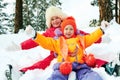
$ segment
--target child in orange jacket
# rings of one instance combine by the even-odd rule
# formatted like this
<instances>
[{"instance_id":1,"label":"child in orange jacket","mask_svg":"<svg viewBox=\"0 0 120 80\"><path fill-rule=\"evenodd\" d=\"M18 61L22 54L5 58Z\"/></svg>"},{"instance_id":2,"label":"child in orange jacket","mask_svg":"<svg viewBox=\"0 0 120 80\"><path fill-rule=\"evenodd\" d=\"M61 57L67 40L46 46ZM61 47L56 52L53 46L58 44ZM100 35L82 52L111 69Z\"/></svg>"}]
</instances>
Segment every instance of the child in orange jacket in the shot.
<instances>
[{"instance_id":1,"label":"child in orange jacket","mask_svg":"<svg viewBox=\"0 0 120 80\"><path fill-rule=\"evenodd\" d=\"M57 59L58 63L57 63L53 66L54 70L52 75L51 76L48 80L59 80L57 79L63 80L67 80L69 74L65 75L61 73L59 69L60 69L60 66L62 62L66 62L66 61L71 63L72 65L72 70L76 72L77 79L79 80L83 79L81 80L103 80L97 73L91 70L89 66L88 67L86 63L85 62L84 57L85 53L84 55L84 49L82 45L81 44L82 41L80 40L83 40L85 44L85 48L89 47L91 45L100 38L103 34L105 30L108 25L107 21L106 23L105 21L103 25L102 23L102 26L92 33L88 35L84 36L76 35L76 25L75 21L73 17L69 17L63 21L61 25L61 28L63 36L62 36L55 40L56 39L49 38L42 35L34 31L31 32L34 34L32 34L34 41L44 48L56 52L57 56ZM29 32L29 29L28 30Z\"/></svg>"}]
</instances>

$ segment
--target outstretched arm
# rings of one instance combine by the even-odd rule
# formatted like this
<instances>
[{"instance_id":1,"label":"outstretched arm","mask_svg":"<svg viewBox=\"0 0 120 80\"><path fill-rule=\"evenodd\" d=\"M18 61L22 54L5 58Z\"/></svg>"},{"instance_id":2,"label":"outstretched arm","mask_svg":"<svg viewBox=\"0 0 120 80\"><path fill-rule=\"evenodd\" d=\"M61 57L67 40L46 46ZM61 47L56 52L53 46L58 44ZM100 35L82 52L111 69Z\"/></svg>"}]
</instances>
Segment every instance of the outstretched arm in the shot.
<instances>
[{"instance_id":1,"label":"outstretched arm","mask_svg":"<svg viewBox=\"0 0 120 80\"><path fill-rule=\"evenodd\" d=\"M86 46L92 45L90 44L92 43L98 40L102 35L102 33L103 35L109 26L109 23L106 21L102 21L101 24L100 28L96 30L96 31L91 33L90 35L86 35L85 38L85 43L88 43L89 45Z\"/></svg>"},{"instance_id":2,"label":"outstretched arm","mask_svg":"<svg viewBox=\"0 0 120 80\"><path fill-rule=\"evenodd\" d=\"M31 38L25 41L20 44L21 45L21 49L24 50L33 48L38 46L38 44L31 39L33 38Z\"/></svg>"},{"instance_id":3,"label":"outstretched arm","mask_svg":"<svg viewBox=\"0 0 120 80\"><path fill-rule=\"evenodd\" d=\"M77 34L84 36L85 35L90 34L86 32L81 30L77 30ZM93 43L101 43L102 39L102 37L101 37L95 42Z\"/></svg>"},{"instance_id":4,"label":"outstretched arm","mask_svg":"<svg viewBox=\"0 0 120 80\"><path fill-rule=\"evenodd\" d=\"M22 50L34 48L35 47L39 45L31 39L33 38L26 40L21 43L21 48ZM48 28L42 35L46 36L47 37L53 37L57 34L54 33L54 28ZM32 31L31 32L27 32L28 34L29 35ZM33 28L30 29L33 30ZM30 27L32 26L27 26ZM27 28L26 27L26 29L27 29Z\"/></svg>"}]
</instances>

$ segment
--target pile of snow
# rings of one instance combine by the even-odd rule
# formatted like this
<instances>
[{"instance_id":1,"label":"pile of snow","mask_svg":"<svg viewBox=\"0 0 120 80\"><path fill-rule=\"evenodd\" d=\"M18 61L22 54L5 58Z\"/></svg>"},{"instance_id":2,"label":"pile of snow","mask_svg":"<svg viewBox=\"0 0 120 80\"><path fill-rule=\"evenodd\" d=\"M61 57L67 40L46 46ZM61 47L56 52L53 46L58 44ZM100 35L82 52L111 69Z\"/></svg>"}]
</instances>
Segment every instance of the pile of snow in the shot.
<instances>
[{"instance_id":1,"label":"pile of snow","mask_svg":"<svg viewBox=\"0 0 120 80\"><path fill-rule=\"evenodd\" d=\"M23 41L30 38L23 32L21 33L16 34L0 35L0 45L1 43L0 49L1 53L0 54L0 73L0 80L6 80L5 74L6 66L7 64L11 64L13 65L12 76L13 80L45 80L49 77L52 72L52 67L53 65L56 61L56 59L54 59L49 67L45 70L38 70L40 69L30 70L25 73L26 74L21 74L19 71L21 68L29 66L33 64L38 61L43 59L49 55L49 51L44 49L43 48L39 46L35 48L28 50L11 51L7 51L6 48L7 47L13 44L11 43L13 42L19 44ZM88 48L86 50L87 53L94 53L97 58L103 59L109 61L111 61L115 59L118 53L120 53L120 33L119 35L120 29L120 25L116 24L118 23L113 22L110 27L106 32L106 33L103 37L103 43L98 44L94 44ZM104 68L100 67L102 68L94 68L93 70L97 72L101 75L104 80L120 80L120 77L111 76L109 75L105 72ZM94 29L89 27L84 30L90 32L94 30L95 28Z\"/></svg>"}]
</instances>

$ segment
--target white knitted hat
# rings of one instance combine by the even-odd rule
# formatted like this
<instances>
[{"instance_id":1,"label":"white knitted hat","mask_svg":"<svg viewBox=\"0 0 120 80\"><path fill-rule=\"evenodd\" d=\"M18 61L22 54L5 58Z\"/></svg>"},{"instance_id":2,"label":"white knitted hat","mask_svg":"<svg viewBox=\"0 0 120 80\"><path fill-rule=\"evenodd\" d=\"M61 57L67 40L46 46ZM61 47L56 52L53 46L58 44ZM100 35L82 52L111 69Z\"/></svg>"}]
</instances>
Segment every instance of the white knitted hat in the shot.
<instances>
[{"instance_id":1,"label":"white knitted hat","mask_svg":"<svg viewBox=\"0 0 120 80\"><path fill-rule=\"evenodd\" d=\"M53 16L57 16L61 18L62 20L66 18L68 16L64 13L63 13L61 9L57 7L53 6L49 7L46 11L45 18L46 16L46 24L49 29L51 26L51 19Z\"/></svg>"}]
</instances>

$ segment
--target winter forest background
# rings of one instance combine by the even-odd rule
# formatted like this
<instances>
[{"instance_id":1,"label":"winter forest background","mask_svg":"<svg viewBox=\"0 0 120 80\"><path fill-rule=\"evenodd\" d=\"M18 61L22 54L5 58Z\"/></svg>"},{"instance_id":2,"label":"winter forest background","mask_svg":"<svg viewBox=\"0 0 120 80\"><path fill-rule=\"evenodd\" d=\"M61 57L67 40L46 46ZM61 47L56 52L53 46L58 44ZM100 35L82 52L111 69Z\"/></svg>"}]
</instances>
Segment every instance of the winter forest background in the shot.
<instances>
[{"instance_id":1,"label":"winter forest background","mask_svg":"<svg viewBox=\"0 0 120 80\"><path fill-rule=\"evenodd\" d=\"M102 20L106 20L110 22L110 27L106 32L106 33L103 37L103 38L107 37L103 43L99 44L94 44L90 47L85 50L89 53L94 53L96 58L97 57L106 60L109 62L115 59L118 59L118 53L120 53L120 25L120 0L0 0L0 45L1 43L0 50L0 80L7 80L5 76L6 65L8 64L12 64L13 65L12 76L12 80L46 80L50 75L52 71L52 67L56 60L53 60L51 64L47 69L43 70L36 69L32 71L27 71L23 76L20 72L19 69L29 66L38 61L43 59L49 55L49 51L44 49L39 46L35 48L28 50L12 51L6 50L6 46L7 47L14 44L12 43L19 44L23 41L29 39L29 38L24 31L27 25L31 25L36 30L42 32L46 29L45 18L45 12L46 8L52 5L60 7L64 12L75 17L77 24L79 29L82 29L87 32L91 32L95 29L96 29L99 24ZM102 77L105 80L120 80L120 77L115 77L114 75L110 76L105 72L104 68L94 68L93 70L97 71Z\"/></svg>"},{"instance_id":2,"label":"winter forest background","mask_svg":"<svg viewBox=\"0 0 120 80\"><path fill-rule=\"evenodd\" d=\"M70 0L72 1L65 0L67 1L61 0L10 0L12 1L4 0L0 0L0 34L13 33L19 33L17 32L21 29L26 29L24 28L28 25L31 25L35 30L39 30L39 31L43 30L43 32L46 28L45 19L45 14L46 8L47 8L51 5L57 6L62 8L64 12L65 12L70 15L74 15L77 20L75 21L82 21L82 22L78 24L81 26L85 26L87 25L80 25L86 21L89 25L88 26L94 26L99 25L99 22L103 20L110 21L114 18L115 18L116 22L120 24L120 0L90 0L82 1L76 0L74 1ZM92 5L93 9L97 8L97 11L93 13L96 14L96 17L92 16L92 14L87 14L91 7L86 7L89 6ZM86 20L80 18L82 14L86 14L87 17L87 15L89 16L84 19ZM84 4L81 4L82 2ZM90 16L91 20L89 18ZM80 4L78 4L79 2Z\"/></svg>"}]
</instances>

